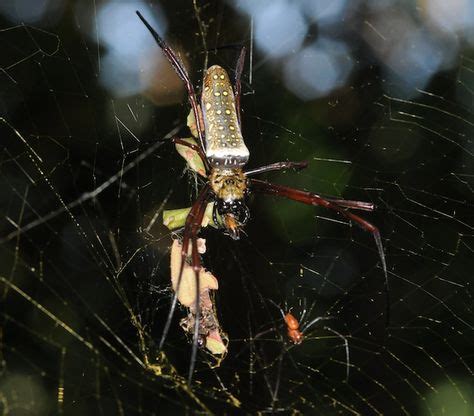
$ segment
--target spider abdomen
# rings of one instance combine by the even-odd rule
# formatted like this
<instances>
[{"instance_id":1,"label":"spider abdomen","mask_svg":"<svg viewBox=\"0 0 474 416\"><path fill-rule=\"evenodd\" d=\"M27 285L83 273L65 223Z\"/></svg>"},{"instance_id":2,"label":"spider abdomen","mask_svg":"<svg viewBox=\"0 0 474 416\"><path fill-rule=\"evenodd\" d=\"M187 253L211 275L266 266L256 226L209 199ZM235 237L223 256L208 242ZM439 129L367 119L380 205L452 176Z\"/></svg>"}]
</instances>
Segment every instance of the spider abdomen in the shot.
<instances>
[{"instance_id":1,"label":"spider abdomen","mask_svg":"<svg viewBox=\"0 0 474 416\"><path fill-rule=\"evenodd\" d=\"M208 68L204 77L203 88L201 102L205 130L206 152L206 156L209 162L212 167L230 168L241 167L247 163L249 156L249 151L244 142L241 132L236 110L234 92L227 73L222 67L215 65Z\"/></svg>"}]
</instances>

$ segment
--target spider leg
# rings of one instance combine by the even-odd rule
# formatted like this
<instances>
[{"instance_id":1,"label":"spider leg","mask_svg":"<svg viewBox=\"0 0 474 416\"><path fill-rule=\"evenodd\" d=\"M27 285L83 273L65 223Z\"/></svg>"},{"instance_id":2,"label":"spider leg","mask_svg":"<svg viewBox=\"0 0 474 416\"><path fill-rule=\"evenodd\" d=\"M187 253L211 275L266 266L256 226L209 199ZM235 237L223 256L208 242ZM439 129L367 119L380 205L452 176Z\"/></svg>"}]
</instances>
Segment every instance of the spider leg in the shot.
<instances>
[{"instance_id":1,"label":"spider leg","mask_svg":"<svg viewBox=\"0 0 474 416\"><path fill-rule=\"evenodd\" d=\"M349 351L349 347L347 338L343 335L329 327L325 327L323 328L333 333L343 340L345 349L346 357L346 373L345 382L347 383L349 379L350 358Z\"/></svg>"},{"instance_id":2,"label":"spider leg","mask_svg":"<svg viewBox=\"0 0 474 416\"><path fill-rule=\"evenodd\" d=\"M283 186L251 178L249 184L255 191L266 194L284 197L289 199L309 205L320 206L330 209L337 212L348 219L356 223L365 230L371 233L374 238L381 262L385 280L385 290L388 308L390 306L388 276L386 262L380 232L378 228L362 218L343 208L354 208L350 203L359 201L349 201L349 207L342 204L338 204L332 200L326 199L316 194ZM386 319L389 323L389 308ZM364 209L359 206L358 209Z\"/></svg>"},{"instance_id":3,"label":"spider leg","mask_svg":"<svg viewBox=\"0 0 474 416\"><path fill-rule=\"evenodd\" d=\"M188 375L188 384L190 384L193 376L196 360L197 354L199 337L200 317L200 270L201 268L199 255L197 247L197 241L196 236L192 240L192 266L195 274L196 282L196 289L195 314L194 326L193 335L193 340L190 364ZM202 221L202 217L201 217L199 225Z\"/></svg>"},{"instance_id":4,"label":"spider leg","mask_svg":"<svg viewBox=\"0 0 474 416\"><path fill-rule=\"evenodd\" d=\"M349 354L349 350L347 338L335 330L329 327L324 327L324 329L329 331L333 333L343 340L345 348L346 356L346 376L345 381L348 382L349 376L350 358ZM328 320L333 319L335 318L331 316L327 316L325 317L317 317L304 326L302 330L301 331L303 334L311 327L318 322L322 320Z\"/></svg>"},{"instance_id":5,"label":"spider leg","mask_svg":"<svg viewBox=\"0 0 474 416\"><path fill-rule=\"evenodd\" d=\"M250 176L258 174L265 173L271 171L276 171L280 170L291 169L300 170L305 168L309 165L307 161L298 162L286 161L278 162L268 165L252 169L245 172L245 176Z\"/></svg>"},{"instance_id":6,"label":"spider leg","mask_svg":"<svg viewBox=\"0 0 474 416\"><path fill-rule=\"evenodd\" d=\"M241 110L240 106L241 92L241 77L243 70L244 62L245 58L246 50L245 46L242 48L237 62L235 74L235 83L234 87L235 91L235 102L237 117L240 126L241 124Z\"/></svg>"},{"instance_id":7,"label":"spider leg","mask_svg":"<svg viewBox=\"0 0 474 416\"><path fill-rule=\"evenodd\" d=\"M206 173L209 172L209 165L206 157L201 147L188 142L180 138L176 137L175 137L171 139L173 143L181 145L189 148L197 152L203 163L206 169Z\"/></svg>"},{"instance_id":8,"label":"spider leg","mask_svg":"<svg viewBox=\"0 0 474 416\"><path fill-rule=\"evenodd\" d=\"M285 314L282 308L273 301L272 299L268 299L268 301L272 303L279 311L281 314L283 319L285 318Z\"/></svg>"},{"instance_id":9,"label":"spider leg","mask_svg":"<svg viewBox=\"0 0 474 416\"><path fill-rule=\"evenodd\" d=\"M195 274L196 282L195 320L194 325L193 341L190 365L188 376L188 384L190 384L194 370L197 355L199 335L200 315L200 277L199 273L201 268L200 258L197 247L197 236L200 230L204 214L206 209L208 197L210 192L210 188L207 184L201 192L192 208L196 207L195 211L192 209L188 215L183 236L182 259L182 266L187 255L189 242L191 240L192 248L192 266ZM178 281L178 289L180 284L181 275Z\"/></svg>"},{"instance_id":10,"label":"spider leg","mask_svg":"<svg viewBox=\"0 0 474 416\"><path fill-rule=\"evenodd\" d=\"M321 317L317 317L311 321L307 324L303 326L303 327L301 330L302 333L304 333L311 327L318 322L322 320L334 319L334 317L330 316L324 317L326 316L319 316Z\"/></svg>"},{"instance_id":11,"label":"spider leg","mask_svg":"<svg viewBox=\"0 0 474 416\"><path fill-rule=\"evenodd\" d=\"M342 199L326 198L327 197L323 198L330 202L341 207L366 211L372 212L375 208L375 204L361 201L348 200Z\"/></svg>"},{"instance_id":12,"label":"spider leg","mask_svg":"<svg viewBox=\"0 0 474 416\"><path fill-rule=\"evenodd\" d=\"M200 122L201 119L200 114L201 110L200 110L194 89L186 69L175 53L163 39L157 33L139 11L135 12L149 31L171 64L175 71L185 84L188 95L188 99L192 108L196 122L196 126L199 138L199 143L203 151L205 150L204 140L204 136Z\"/></svg>"},{"instance_id":13,"label":"spider leg","mask_svg":"<svg viewBox=\"0 0 474 416\"><path fill-rule=\"evenodd\" d=\"M291 169L299 170L304 169L309 165L307 161L298 162L290 161L284 161L282 162L277 162L269 165L263 166L246 171L245 174L247 176L251 176L272 171L276 171L280 170ZM342 207L367 211L373 211L375 207L373 203L368 203L366 202L331 198L325 198L326 200L335 204Z\"/></svg>"},{"instance_id":14,"label":"spider leg","mask_svg":"<svg viewBox=\"0 0 474 416\"><path fill-rule=\"evenodd\" d=\"M299 320L301 323L305 321L304 320L307 314L309 314L310 315L316 303L314 300L312 304L309 309L309 310L307 309L306 304L306 298L304 298L303 301L303 311L299 319ZM304 325L303 326L304 328Z\"/></svg>"},{"instance_id":15,"label":"spider leg","mask_svg":"<svg viewBox=\"0 0 474 416\"><path fill-rule=\"evenodd\" d=\"M162 335L159 346L160 351L162 349L169 330L177 303L177 295L178 295L190 242L192 246L192 266L195 273L196 281L196 298L195 311L196 315L193 338L193 343L190 367L188 377L188 382L191 381L194 370L197 353L199 329L199 299L200 279L199 272L201 268L199 254L197 248L197 235L201 227L202 221L206 208L208 198L210 193L210 189L209 185L205 185L198 196L191 209L186 219L183 235L181 258L181 263L179 275L175 292Z\"/></svg>"}]
</instances>

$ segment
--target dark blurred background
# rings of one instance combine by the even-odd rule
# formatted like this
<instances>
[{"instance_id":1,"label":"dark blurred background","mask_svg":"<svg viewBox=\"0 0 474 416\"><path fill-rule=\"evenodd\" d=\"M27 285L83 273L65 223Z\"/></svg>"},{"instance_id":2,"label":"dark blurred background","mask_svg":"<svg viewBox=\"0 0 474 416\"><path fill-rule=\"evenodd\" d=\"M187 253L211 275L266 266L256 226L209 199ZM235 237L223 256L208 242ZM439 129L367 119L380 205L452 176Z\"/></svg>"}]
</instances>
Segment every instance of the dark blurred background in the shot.
<instances>
[{"instance_id":1,"label":"dark blurred background","mask_svg":"<svg viewBox=\"0 0 474 416\"><path fill-rule=\"evenodd\" d=\"M473 267L473 170L474 6L467 1L326 0L288 1L125 1L7 0L0 3L0 134L2 145L0 164L0 287L2 295L0 329L0 410L7 415L82 414L255 413L465 415L474 413L473 360L474 335L472 277ZM280 160L309 160L310 166L302 172L268 173L265 179L335 197L374 202L376 211L360 215L380 228L388 265L389 305L379 256L371 235L326 210L261 196L250 196L251 220L238 243L214 230L202 230L208 244L204 264L220 279L215 301L220 323L230 339L228 356L214 369L212 357L200 352L191 389L185 383L192 347L178 323L186 311L177 310L163 352L157 349L171 301L169 286L169 250L173 235L162 225L161 210L190 206L202 183L189 171L169 140L174 131L189 137L185 122L189 109L183 85L135 14L139 9L182 58L199 91L204 67L219 63L233 76L241 46L248 50L243 76L242 129L251 154L250 168ZM301 346L290 345L277 304L308 323L320 315L333 318L312 325ZM346 358L343 343L333 330L345 336L350 349L349 382L345 382Z\"/></svg>"}]
</instances>

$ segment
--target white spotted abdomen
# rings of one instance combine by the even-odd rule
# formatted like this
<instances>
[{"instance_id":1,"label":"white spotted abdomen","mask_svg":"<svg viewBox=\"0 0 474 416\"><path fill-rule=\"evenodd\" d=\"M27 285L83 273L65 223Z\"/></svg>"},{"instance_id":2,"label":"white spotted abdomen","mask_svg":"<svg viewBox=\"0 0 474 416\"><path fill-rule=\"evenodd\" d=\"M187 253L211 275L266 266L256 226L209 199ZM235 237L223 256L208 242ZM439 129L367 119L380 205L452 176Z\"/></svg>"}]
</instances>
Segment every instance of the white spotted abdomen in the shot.
<instances>
[{"instance_id":1,"label":"white spotted abdomen","mask_svg":"<svg viewBox=\"0 0 474 416\"><path fill-rule=\"evenodd\" d=\"M247 163L249 156L249 152L244 142L241 132L236 112L234 93L227 73L222 67L215 65L207 69L204 79L201 103L205 128L206 152L206 156L211 166L225 168L242 167Z\"/></svg>"}]
</instances>

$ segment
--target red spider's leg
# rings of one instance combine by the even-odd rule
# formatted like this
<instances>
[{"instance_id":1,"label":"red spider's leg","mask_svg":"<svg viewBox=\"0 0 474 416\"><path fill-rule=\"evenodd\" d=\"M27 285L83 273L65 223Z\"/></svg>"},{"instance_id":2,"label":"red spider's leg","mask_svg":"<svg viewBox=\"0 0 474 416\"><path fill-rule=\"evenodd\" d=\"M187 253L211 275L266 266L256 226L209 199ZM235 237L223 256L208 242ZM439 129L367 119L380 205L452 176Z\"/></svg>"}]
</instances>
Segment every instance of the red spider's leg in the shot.
<instances>
[{"instance_id":1,"label":"red spider's leg","mask_svg":"<svg viewBox=\"0 0 474 416\"><path fill-rule=\"evenodd\" d=\"M177 303L177 296L181 282L182 277L190 242L195 241L198 233L200 229L205 211L210 190L209 185L206 185L201 191L193 205L186 219L183 235L183 239L181 257L181 263L177 286L175 291L170 309L160 342L159 347L160 351L162 349L168 333ZM199 273L195 271L200 268L199 256L197 256L197 263L194 262L194 249L193 252L193 266L198 280L199 278ZM193 343L193 348L195 343L197 348L197 334L194 334ZM197 297L197 302L200 300Z\"/></svg>"},{"instance_id":2,"label":"red spider's leg","mask_svg":"<svg viewBox=\"0 0 474 416\"><path fill-rule=\"evenodd\" d=\"M332 332L341 339L343 340L345 350L346 358L346 373L345 380L346 384L349 380L350 362L349 346L347 338L343 335L337 331L329 327L325 327L325 329L331 332Z\"/></svg>"},{"instance_id":3,"label":"red spider's leg","mask_svg":"<svg viewBox=\"0 0 474 416\"><path fill-rule=\"evenodd\" d=\"M245 46L242 48L237 62L235 76L235 87L234 85L235 93L235 103L236 109L239 125L241 125L241 111L240 107L241 91L241 75L242 75L245 58L246 50Z\"/></svg>"},{"instance_id":4,"label":"red spider's leg","mask_svg":"<svg viewBox=\"0 0 474 416\"><path fill-rule=\"evenodd\" d=\"M250 176L254 175L268 172L281 170L290 169L300 170L305 168L309 165L307 161L298 162L286 161L278 162L268 165L248 170L245 173L246 176Z\"/></svg>"},{"instance_id":5,"label":"red spider's leg","mask_svg":"<svg viewBox=\"0 0 474 416\"><path fill-rule=\"evenodd\" d=\"M196 122L196 126L198 133L199 143L203 151L205 150L204 140L204 136L200 122L201 118L201 111L199 107L195 92L186 69L175 53L163 39L157 33L139 11L135 12L150 32L157 43L171 64L175 71L185 84L188 95L188 99L192 108Z\"/></svg>"},{"instance_id":6,"label":"red spider's leg","mask_svg":"<svg viewBox=\"0 0 474 416\"><path fill-rule=\"evenodd\" d=\"M189 148L190 148L198 153L206 169L206 172L209 172L209 165L206 157L203 151L200 147L186 141L180 138L175 137L171 139L173 143L185 146Z\"/></svg>"},{"instance_id":7,"label":"red spider's leg","mask_svg":"<svg viewBox=\"0 0 474 416\"><path fill-rule=\"evenodd\" d=\"M385 256L381 237L378 228L362 218L344 209L346 208L316 194L283 186L270 183L255 179L250 179L250 186L256 191L262 193L279 196L283 197L310 205L317 206L321 206L335 211L352 221L358 224L359 226L373 235L379 254L385 279L385 288L387 301L389 306L388 281L388 277ZM389 315L387 311L387 322L389 322Z\"/></svg>"}]
</instances>

